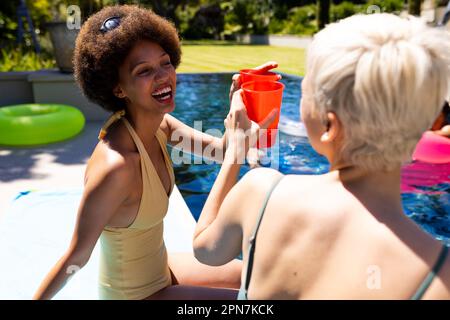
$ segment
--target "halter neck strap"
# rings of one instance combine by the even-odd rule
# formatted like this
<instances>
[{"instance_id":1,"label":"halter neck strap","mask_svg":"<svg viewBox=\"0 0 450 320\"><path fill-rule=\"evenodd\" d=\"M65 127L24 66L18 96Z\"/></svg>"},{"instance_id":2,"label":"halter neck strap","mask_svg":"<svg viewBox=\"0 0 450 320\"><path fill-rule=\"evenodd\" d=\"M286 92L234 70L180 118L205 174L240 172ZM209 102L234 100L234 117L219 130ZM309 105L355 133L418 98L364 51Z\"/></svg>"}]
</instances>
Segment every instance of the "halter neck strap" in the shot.
<instances>
[{"instance_id":1,"label":"halter neck strap","mask_svg":"<svg viewBox=\"0 0 450 320\"><path fill-rule=\"evenodd\" d=\"M99 140L103 140L107 133L107 129L115 122L121 118L125 115L125 110L120 110L111 115L102 127L99 133L98 138Z\"/></svg>"}]
</instances>

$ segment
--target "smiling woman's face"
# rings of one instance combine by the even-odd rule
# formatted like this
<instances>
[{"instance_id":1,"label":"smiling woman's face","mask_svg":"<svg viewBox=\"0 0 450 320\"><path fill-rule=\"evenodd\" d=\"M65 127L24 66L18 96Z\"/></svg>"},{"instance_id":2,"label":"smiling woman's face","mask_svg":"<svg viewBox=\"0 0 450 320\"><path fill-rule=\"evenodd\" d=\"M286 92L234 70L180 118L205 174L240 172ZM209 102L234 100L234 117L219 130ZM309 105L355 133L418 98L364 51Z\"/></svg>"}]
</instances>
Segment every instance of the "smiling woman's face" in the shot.
<instances>
[{"instance_id":1,"label":"smiling woman's face","mask_svg":"<svg viewBox=\"0 0 450 320\"><path fill-rule=\"evenodd\" d=\"M175 106L174 101L176 86L176 76L175 69L171 63L170 57L161 46L156 43L146 40L140 40L132 49L123 63L119 68L119 83L114 91L116 96L126 99L128 108L143 108L148 111L160 114L164 114L173 111Z\"/></svg>"}]
</instances>

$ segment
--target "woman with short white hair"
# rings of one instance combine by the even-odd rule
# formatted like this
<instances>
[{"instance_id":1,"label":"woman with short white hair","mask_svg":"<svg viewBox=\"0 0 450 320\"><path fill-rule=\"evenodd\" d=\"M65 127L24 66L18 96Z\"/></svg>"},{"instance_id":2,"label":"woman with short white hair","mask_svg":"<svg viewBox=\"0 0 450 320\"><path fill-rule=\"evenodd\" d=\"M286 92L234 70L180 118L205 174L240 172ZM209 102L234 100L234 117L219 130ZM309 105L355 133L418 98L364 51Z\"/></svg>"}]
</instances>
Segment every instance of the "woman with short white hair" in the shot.
<instances>
[{"instance_id":1,"label":"woman with short white hair","mask_svg":"<svg viewBox=\"0 0 450 320\"><path fill-rule=\"evenodd\" d=\"M265 168L251 170L236 184L239 168L236 153L227 151L224 163L202 211L194 238L195 255L202 263L221 266L242 252L244 265L240 298L258 299L450 299L450 261L447 257L447 247L427 233L404 214L400 191L401 165L409 159L423 132L430 128L437 116L449 91L450 77L450 35L444 31L428 27L418 18L405 19L389 14L353 16L328 26L316 35L310 47L307 64L307 74L302 83L301 113L311 145L330 162L330 172L322 175L283 175L277 171ZM231 136L238 123L249 123L239 90L233 96L233 108L239 110L226 120L227 134ZM231 142L228 150L233 150L235 142Z\"/></svg>"}]
</instances>

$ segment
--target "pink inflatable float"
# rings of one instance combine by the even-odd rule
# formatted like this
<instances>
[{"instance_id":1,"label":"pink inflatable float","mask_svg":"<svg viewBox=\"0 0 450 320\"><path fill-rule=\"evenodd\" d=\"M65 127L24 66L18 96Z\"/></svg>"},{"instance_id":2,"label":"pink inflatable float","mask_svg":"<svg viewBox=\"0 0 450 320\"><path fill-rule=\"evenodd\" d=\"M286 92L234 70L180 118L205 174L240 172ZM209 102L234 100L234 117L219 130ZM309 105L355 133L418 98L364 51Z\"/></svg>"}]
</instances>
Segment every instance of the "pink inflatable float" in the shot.
<instances>
[{"instance_id":1,"label":"pink inflatable float","mask_svg":"<svg viewBox=\"0 0 450 320\"><path fill-rule=\"evenodd\" d=\"M426 131L422 136L417 145L413 154L412 159L415 160L430 163L441 164L450 162L450 138L445 137L434 133L431 131Z\"/></svg>"}]
</instances>

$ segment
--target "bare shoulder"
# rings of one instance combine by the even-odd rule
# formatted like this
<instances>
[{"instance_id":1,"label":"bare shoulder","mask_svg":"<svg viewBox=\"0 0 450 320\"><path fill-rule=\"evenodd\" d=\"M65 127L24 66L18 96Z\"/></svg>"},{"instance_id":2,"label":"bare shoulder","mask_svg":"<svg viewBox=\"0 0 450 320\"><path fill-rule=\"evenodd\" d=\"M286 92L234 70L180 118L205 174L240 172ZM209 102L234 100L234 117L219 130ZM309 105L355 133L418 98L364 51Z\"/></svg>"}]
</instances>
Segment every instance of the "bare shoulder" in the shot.
<instances>
[{"instance_id":1,"label":"bare shoulder","mask_svg":"<svg viewBox=\"0 0 450 320\"><path fill-rule=\"evenodd\" d=\"M284 175L278 171L270 168L257 168L251 170L244 175L235 188L240 190L241 193L248 197L248 193L251 192L252 196L261 199L276 185L276 190L273 190L273 194L275 198L279 198L281 196L284 198L290 198L289 203L293 203L294 198L298 198L304 192L310 192L312 186L321 184L321 180L318 176L298 175Z\"/></svg>"},{"instance_id":2,"label":"bare shoulder","mask_svg":"<svg viewBox=\"0 0 450 320\"><path fill-rule=\"evenodd\" d=\"M232 189L230 197L236 205L236 211L240 212L240 218L243 228L246 229L250 226L252 226L262 203L267 194L275 183L281 179L283 179L283 174L276 170L268 168L255 168L246 173Z\"/></svg>"},{"instance_id":3,"label":"bare shoulder","mask_svg":"<svg viewBox=\"0 0 450 320\"><path fill-rule=\"evenodd\" d=\"M299 200L293 202L305 208L316 208L315 213L322 212L328 213L331 211L326 208L334 207L338 207L345 204L346 199L344 199L341 184L336 181L328 172L327 174L315 175L286 175L279 187L284 191L277 193L281 196L283 194L295 200Z\"/></svg>"},{"instance_id":4,"label":"bare shoulder","mask_svg":"<svg viewBox=\"0 0 450 320\"><path fill-rule=\"evenodd\" d=\"M311 186L311 184L315 185L320 184L323 180L322 175L298 175L294 174L288 175L284 175L280 172L271 168L267 168L262 167L253 169L247 172L241 180L242 183L254 185L265 186L272 181L274 182L281 178L280 185L289 186L296 185L296 191L300 187L306 187Z\"/></svg>"},{"instance_id":5,"label":"bare shoulder","mask_svg":"<svg viewBox=\"0 0 450 320\"><path fill-rule=\"evenodd\" d=\"M339 187L329 179L330 178L326 175L285 175L273 191L268 202L266 211L270 213L265 215L265 219L271 220L274 219L273 223L277 225L280 230L290 230L296 226L316 232L332 236L338 231L341 224L346 218L345 212L349 203L344 200ZM265 192L267 194L269 188L267 185ZM259 198L264 200L264 196Z\"/></svg>"},{"instance_id":6,"label":"bare shoulder","mask_svg":"<svg viewBox=\"0 0 450 320\"><path fill-rule=\"evenodd\" d=\"M259 167L261 168L256 168L249 171L242 177L238 184L242 187L249 188L253 188L257 187L257 189L263 188L267 185L283 177L283 174L276 170L269 168Z\"/></svg>"},{"instance_id":7,"label":"bare shoulder","mask_svg":"<svg viewBox=\"0 0 450 320\"><path fill-rule=\"evenodd\" d=\"M139 173L140 158L139 153L127 148L103 141L100 141L94 151L92 155L86 170L85 183L86 188L93 187L103 184L111 184L118 183L122 186L121 190L126 191L126 186L131 184L136 178Z\"/></svg>"},{"instance_id":8,"label":"bare shoulder","mask_svg":"<svg viewBox=\"0 0 450 320\"><path fill-rule=\"evenodd\" d=\"M276 198L291 199L288 203L293 204L295 203L295 199L297 199L305 192L311 192L311 188L313 188L321 183L321 177L309 175L284 175L278 171L270 168L256 168L246 173L239 183L242 189L249 191L251 190L258 198L263 198L270 190L276 184L275 190L273 190L273 197Z\"/></svg>"},{"instance_id":9,"label":"bare shoulder","mask_svg":"<svg viewBox=\"0 0 450 320\"><path fill-rule=\"evenodd\" d=\"M324 227L323 230L333 231L339 225L338 222L345 218L342 213L346 211L345 208L348 204L344 198L339 187L328 174L320 175L284 175L276 170L268 168L259 168L248 171L233 189L235 195L233 200L239 204L239 209L242 213L244 224L252 226L260 211L266 198L274 185L277 184L270 195L266 211L275 212L274 217L278 217L282 216L286 218L280 221L297 221L303 225L317 226L317 220Z\"/></svg>"},{"instance_id":10,"label":"bare shoulder","mask_svg":"<svg viewBox=\"0 0 450 320\"><path fill-rule=\"evenodd\" d=\"M95 234L98 234L111 220L115 215L120 207L132 198L135 188L133 187L136 183L137 179L139 160L131 151L117 150L101 140L97 146L89 162L88 168L86 169L85 184L83 193L79 208L79 221L80 225L91 224L93 229L95 225Z\"/></svg>"},{"instance_id":11,"label":"bare shoulder","mask_svg":"<svg viewBox=\"0 0 450 320\"><path fill-rule=\"evenodd\" d=\"M285 175L285 177L283 180L285 187L294 187L293 190L299 191L299 189L302 191L307 191L316 190L316 188L323 187L324 182L326 185L326 180L325 175L307 175L295 174Z\"/></svg>"}]
</instances>

